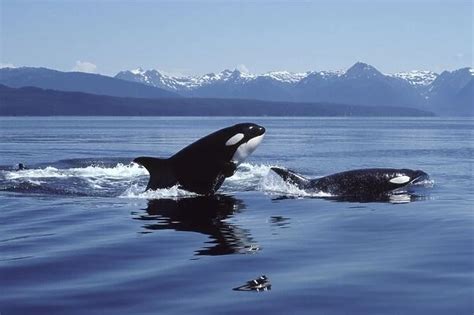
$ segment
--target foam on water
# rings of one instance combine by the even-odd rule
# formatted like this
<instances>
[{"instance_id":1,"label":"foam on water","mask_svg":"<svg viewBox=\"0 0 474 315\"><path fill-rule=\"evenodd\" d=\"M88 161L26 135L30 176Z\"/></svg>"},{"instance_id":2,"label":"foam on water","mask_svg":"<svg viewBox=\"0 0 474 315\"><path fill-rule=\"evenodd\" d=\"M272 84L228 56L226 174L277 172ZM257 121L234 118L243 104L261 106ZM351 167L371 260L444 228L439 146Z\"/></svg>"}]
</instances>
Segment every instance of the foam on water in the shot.
<instances>
[{"instance_id":1,"label":"foam on water","mask_svg":"<svg viewBox=\"0 0 474 315\"><path fill-rule=\"evenodd\" d=\"M255 164L243 163L238 168L236 173L231 177L226 180L224 188L247 190L255 190L263 192L270 195L281 195L297 197L331 197L331 194L320 192L308 192L301 189L294 185L283 180L270 169L273 167L278 167L278 165Z\"/></svg>"},{"instance_id":2,"label":"foam on water","mask_svg":"<svg viewBox=\"0 0 474 315\"><path fill-rule=\"evenodd\" d=\"M178 185L173 186L173 187L146 191L144 186L138 184L134 184L127 188L124 192L118 196L119 198L142 199L177 199L198 196L198 194L187 191L179 188Z\"/></svg>"},{"instance_id":3,"label":"foam on water","mask_svg":"<svg viewBox=\"0 0 474 315\"><path fill-rule=\"evenodd\" d=\"M38 192L43 188L44 193L56 192L61 195L64 191L72 191L81 195L102 196L117 196L121 198L143 198L147 199L176 198L195 196L196 194L180 189L177 185L171 188L145 191L146 183L148 179L148 173L145 168L135 163L126 164L120 163L110 166L106 166L94 164L83 167L65 168L59 168L52 164L42 168L35 168L23 170L0 170L0 182L3 190L23 192L32 191ZM227 178L220 191L253 191L258 190L259 184L268 174L272 166L268 165L243 163L238 168L234 176Z\"/></svg>"},{"instance_id":4,"label":"foam on water","mask_svg":"<svg viewBox=\"0 0 474 315\"><path fill-rule=\"evenodd\" d=\"M135 163L131 163L127 165L118 162L114 167L108 167L93 165L81 168L60 169L50 166L40 169L31 169L16 171L9 171L5 170L0 173L7 180L26 178L24 179L39 178L53 178L76 177L94 178L101 177L114 179L131 178L148 174L145 168L142 167Z\"/></svg>"},{"instance_id":5,"label":"foam on water","mask_svg":"<svg viewBox=\"0 0 474 315\"><path fill-rule=\"evenodd\" d=\"M269 172L262 180L259 186L259 190L271 195L280 195L298 197L332 197L331 194L319 191L315 192L309 192L301 189L295 185L291 183L285 181L280 177L273 172Z\"/></svg>"},{"instance_id":6,"label":"foam on water","mask_svg":"<svg viewBox=\"0 0 474 315\"><path fill-rule=\"evenodd\" d=\"M253 191L258 190L259 183L267 176L271 169L272 165L258 164L243 163L239 165L234 175L230 177L225 180L221 189L227 191Z\"/></svg>"},{"instance_id":7,"label":"foam on water","mask_svg":"<svg viewBox=\"0 0 474 315\"><path fill-rule=\"evenodd\" d=\"M108 166L93 164L84 167L62 168L58 168L56 163L52 164L42 168L33 168L19 171L13 170L0 170L0 190L21 193L28 193L64 195L91 196L97 196L112 197L118 195L136 182L146 181L147 171L142 167L135 163L125 164L119 163Z\"/></svg>"},{"instance_id":8,"label":"foam on water","mask_svg":"<svg viewBox=\"0 0 474 315\"><path fill-rule=\"evenodd\" d=\"M410 184L410 186L414 186L428 188L432 188L434 186L435 182L433 179L427 179L420 181Z\"/></svg>"},{"instance_id":9,"label":"foam on water","mask_svg":"<svg viewBox=\"0 0 474 315\"><path fill-rule=\"evenodd\" d=\"M237 169L236 173L231 177L227 178L227 180L232 181L252 181L259 180L266 176L274 165L259 164L241 163Z\"/></svg>"}]
</instances>

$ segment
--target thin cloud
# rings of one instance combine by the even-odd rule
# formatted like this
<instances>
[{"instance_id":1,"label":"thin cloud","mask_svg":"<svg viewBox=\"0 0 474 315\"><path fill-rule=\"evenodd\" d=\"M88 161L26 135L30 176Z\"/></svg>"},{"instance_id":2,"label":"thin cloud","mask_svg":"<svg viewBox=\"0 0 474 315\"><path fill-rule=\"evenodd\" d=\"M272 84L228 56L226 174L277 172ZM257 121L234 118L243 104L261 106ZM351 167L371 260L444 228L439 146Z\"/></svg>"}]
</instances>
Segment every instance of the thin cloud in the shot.
<instances>
[{"instance_id":1,"label":"thin cloud","mask_svg":"<svg viewBox=\"0 0 474 315\"><path fill-rule=\"evenodd\" d=\"M73 71L89 73L97 73L97 66L94 64L90 62L86 61L82 61L78 60L77 62L76 60L76 64L72 70Z\"/></svg>"},{"instance_id":2,"label":"thin cloud","mask_svg":"<svg viewBox=\"0 0 474 315\"><path fill-rule=\"evenodd\" d=\"M250 73L249 69L243 64L238 64L240 65L237 65L236 69L243 73Z\"/></svg>"}]
</instances>

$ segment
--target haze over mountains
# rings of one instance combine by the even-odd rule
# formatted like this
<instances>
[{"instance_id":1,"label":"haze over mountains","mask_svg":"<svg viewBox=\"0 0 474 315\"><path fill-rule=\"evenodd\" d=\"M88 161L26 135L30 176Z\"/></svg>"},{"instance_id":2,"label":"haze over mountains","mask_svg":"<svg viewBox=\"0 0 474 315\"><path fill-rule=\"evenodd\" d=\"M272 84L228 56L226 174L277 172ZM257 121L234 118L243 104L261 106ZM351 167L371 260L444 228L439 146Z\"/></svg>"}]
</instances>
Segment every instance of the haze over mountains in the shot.
<instances>
[{"instance_id":1,"label":"haze over mountains","mask_svg":"<svg viewBox=\"0 0 474 315\"><path fill-rule=\"evenodd\" d=\"M77 72L63 72L42 68L0 68L0 84L13 88L19 88L28 86L59 91L78 92L108 96L147 99L201 98L224 99L241 99L280 102L286 102L290 107L299 102L309 103L336 104L354 106L360 105L376 107L406 107L452 116L473 115L474 79L474 72L472 68L464 68L451 72L445 71L440 74L428 71L415 71L385 75L369 64L358 62L345 71L310 71L302 73L293 73L285 71L271 72L259 75L255 75L234 70L225 70L217 74L212 73L200 76L176 77L154 70L141 70L121 71L114 77ZM22 103L18 98L24 93L31 94L31 90L19 89L18 93L2 88L0 93L9 93L11 105ZM6 99L0 95L0 101L4 104ZM35 93L44 97L45 93ZM181 102L173 102L178 106ZM13 94L16 102L12 101Z\"/></svg>"}]
</instances>

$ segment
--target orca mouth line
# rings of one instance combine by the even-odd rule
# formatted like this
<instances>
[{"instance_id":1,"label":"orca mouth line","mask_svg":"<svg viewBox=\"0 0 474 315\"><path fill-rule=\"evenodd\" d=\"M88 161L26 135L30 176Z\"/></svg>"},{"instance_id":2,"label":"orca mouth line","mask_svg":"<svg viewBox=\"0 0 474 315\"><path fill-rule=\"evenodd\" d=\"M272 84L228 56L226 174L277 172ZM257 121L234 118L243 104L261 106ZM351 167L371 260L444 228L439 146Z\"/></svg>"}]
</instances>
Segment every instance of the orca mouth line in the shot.
<instances>
[{"instance_id":1,"label":"orca mouth line","mask_svg":"<svg viewBox=\"0 0 474 315\"><path fill-rule=\"evenodd\" d=\"M420 175L419 175L416 177L411 181L410 182L411 185L413 185L421 183L430 179L428 174L424 173L425 172L420 171Z\"/></svg>"}]
</instances>

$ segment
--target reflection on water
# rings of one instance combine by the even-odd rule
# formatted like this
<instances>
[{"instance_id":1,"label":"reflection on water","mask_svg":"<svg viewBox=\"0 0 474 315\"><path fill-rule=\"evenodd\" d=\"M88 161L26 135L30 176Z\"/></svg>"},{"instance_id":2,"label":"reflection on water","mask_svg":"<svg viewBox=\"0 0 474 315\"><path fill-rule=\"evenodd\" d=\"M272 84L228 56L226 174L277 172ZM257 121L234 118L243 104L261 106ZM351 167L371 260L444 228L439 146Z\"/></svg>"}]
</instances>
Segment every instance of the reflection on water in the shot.
<instances>
[{"instance_id":1,"label":"reflection on water","mask_svg":"<svg viewBox=\"0 0 474 315\"><path fill-rule=\"evenodd\" d=\"M337 202L369 203L375 202L382 203L403 204L418 201L430 200L430 196L426 193L424 195L419 192L414 192L408 191L401 193L370 195L342 196L316 197L310 197L312 198L325 199ZM302 198L298 196L289 196L283 195L275 197L271 199L277 201L279 200L294 199Z\"/></svg>"},{"instance_id":2,"label":"reflection on water","mask_svg":"<svg viewBox=\"0 0 474 315\"><path fill-rule=\"evenodd\" d=\"M195 250L195 255L222 255L238 253L252 253L258 251L259 247L253 240L248 230L227 222L228 219L245 208L243 201L227 195L216 195L212 196L199 196L191 198L171 199L161 199L149 200L145 215L142 211L136 213L134 219L139 220L148 221L143 225L144 233L148 233L158 230L165 230L170 229L178 231L185 231L201 233L209 236L211 240L201 249Z\"/></svg>"},{"instance_id":3,"label":"reflection on water","mask_svg":"<svg viewBox=\"0 0 474 315\"><path fill-rule=\"evenodd\" d=\"M290 218L285 217L281 216L271 216L269 220L270 223L274 226L281 228L288 228L289 226L289 222Z\"/></svg>"},{"instance_id":4,"label":"reflection on water","mask_svg":"<svg viewBox=\"0 0 474 315\"><path fill-rule=\"evenodd\" d=\"M366 203L377 202L397 204L402 204L419 201L427 200L429 197L416 194L412 192L405 192L401 193L394 193L375 195L348 196L343 196L326 198L334 201L345 202L349 202Z\"/></svg>"}]
</instances>

